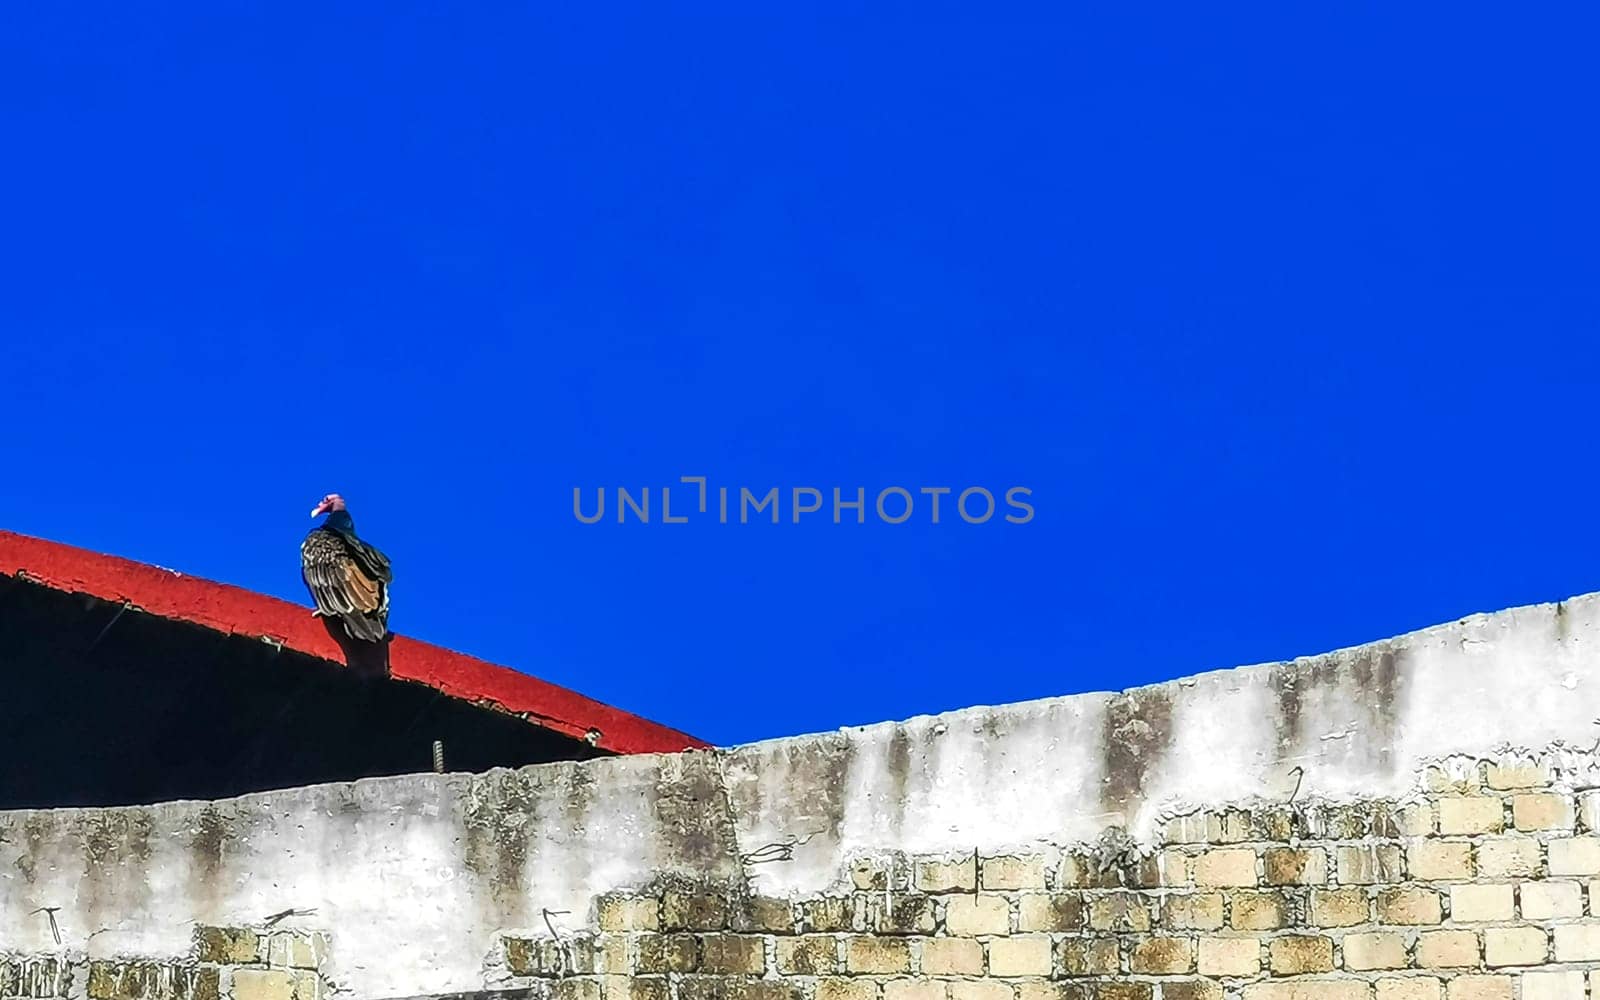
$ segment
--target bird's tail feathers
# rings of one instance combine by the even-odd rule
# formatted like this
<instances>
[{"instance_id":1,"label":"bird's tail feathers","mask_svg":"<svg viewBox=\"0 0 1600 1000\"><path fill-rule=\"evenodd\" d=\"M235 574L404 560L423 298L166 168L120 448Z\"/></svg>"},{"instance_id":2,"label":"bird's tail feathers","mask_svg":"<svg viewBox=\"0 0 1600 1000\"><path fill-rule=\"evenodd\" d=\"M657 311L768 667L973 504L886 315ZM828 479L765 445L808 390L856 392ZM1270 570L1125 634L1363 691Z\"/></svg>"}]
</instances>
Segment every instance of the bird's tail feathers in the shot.
<instances>
[{"instance_id":1,"label":"bird's tail feathers","mask_svg":"<svg viewBox=\"0 0 1600 1000\"><path fill-rule=\"evenodd\" d=\"M387 633L386 622L378 621L358 613L341 617L347 631L351 637L362 641L375 643L383 642Z\"/></svg>"}]
</instances>

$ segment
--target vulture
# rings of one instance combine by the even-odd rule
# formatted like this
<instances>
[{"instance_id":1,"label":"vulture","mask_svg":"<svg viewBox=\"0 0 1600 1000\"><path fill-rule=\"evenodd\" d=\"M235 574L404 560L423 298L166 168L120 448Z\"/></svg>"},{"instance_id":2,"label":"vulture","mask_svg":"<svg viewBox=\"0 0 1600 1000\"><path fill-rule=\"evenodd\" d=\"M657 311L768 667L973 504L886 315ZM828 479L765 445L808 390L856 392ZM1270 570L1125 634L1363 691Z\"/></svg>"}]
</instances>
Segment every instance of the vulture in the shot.
<instances>
[{"instance_id":1,"label":"vulture","mask_svg":"<svg viewBox=\"0 0 1600 1000\"><path fill-rule=\"evenodd\" d=\"M387 637L388 586L392 579L390 561L384 553L359 538L344 500L336 493L323 498L311 512L313 518L326 514L326 520L307 535L301 546L302 577L316 604L315 616L339 620L350 638L362 643L384 643Z\"/></svg>"}]
</instances>

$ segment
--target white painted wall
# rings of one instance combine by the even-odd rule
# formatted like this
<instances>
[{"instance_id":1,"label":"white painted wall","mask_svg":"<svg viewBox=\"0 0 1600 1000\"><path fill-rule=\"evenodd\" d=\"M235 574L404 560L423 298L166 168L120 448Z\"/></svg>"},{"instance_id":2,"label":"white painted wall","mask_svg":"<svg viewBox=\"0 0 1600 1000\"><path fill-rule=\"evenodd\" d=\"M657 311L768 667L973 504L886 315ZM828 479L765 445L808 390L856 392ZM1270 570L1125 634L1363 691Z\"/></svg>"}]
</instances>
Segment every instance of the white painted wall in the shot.
<instances>
[{"instance_id":1,"label":"white painted wall","mask_svg":"<svg viewBox=\"0 0 1600 1000\"><path fill-rule=\"evenodd\" d=\"M470 775L421 775L259 794L219 803L175 803L147 808L0 812L0 946L36 953L56 948L40 906L55 906L66 949L93 957L185 955L194 924L254 924L285 908L316 910L283 925L330 929L338 983L357 997L391 997L483 986L501 932L543 932L543 909L572 911L559 925L574 930L586 922L596 894L670 875L723 884L743 878L739 855L788 838L804 838L790 861L750 867L756 890L795 895L825 890L852 856L884 850L965 852L1092 839L1114 823L1147 840L1161 817L1193 805L1287 796L1303 767L1301 798L1405 795L1424 762L1457 753L1594 743L1600 711L1600 594L1480 616L1379 643L1286 663L1221 671L1117 695L1091 694L947 714L706 753L621 758Z\"/></svg>"}]
</instances>

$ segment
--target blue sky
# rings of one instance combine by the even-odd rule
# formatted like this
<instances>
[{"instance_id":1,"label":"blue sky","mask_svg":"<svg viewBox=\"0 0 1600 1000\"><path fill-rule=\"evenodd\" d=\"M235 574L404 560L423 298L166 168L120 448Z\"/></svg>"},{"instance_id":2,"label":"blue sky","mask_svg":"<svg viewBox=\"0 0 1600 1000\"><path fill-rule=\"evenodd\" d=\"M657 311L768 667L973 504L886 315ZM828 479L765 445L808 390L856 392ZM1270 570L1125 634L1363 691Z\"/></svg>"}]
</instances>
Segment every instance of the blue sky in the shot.
<instances>
[{"instance_id":1,"label":"blue sky","mask_svg":"<svg viewBox=\"0 0 1600 1000\"><path fill-rule=\"evenodd\" d=\"M0 525L305 601L296 555L312 503L332 489L348 497L360 531L395 559L394 629L526 670L723 743L1076 691L1110 689L1367 641L1469 613L1600 589L1600 553L1587 515L1596 493L1597 285L1594 20L1576 5L1520 10L1438 5L1306 11L1274 5L873 5L754 10L751 5L167 4L21 5L0 26L7 204L0 279L11 488L0 495ZM1031 490L1032 521L854 523L819 514L785 524L579 524L572 489L664 487L693 474L736 489L939 487Z\"/></svg>"}]
</instances>

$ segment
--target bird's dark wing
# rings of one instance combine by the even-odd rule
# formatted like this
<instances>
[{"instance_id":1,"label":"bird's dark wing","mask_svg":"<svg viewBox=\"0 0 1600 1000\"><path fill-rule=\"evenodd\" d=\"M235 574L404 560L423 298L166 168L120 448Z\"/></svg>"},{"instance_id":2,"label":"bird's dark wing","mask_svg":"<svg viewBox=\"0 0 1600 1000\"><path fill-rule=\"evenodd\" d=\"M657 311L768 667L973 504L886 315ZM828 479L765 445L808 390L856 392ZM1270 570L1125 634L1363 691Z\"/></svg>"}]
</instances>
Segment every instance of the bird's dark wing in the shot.
<instances>
[{"instance_id":1,"label":"bird's dark wing","mask_svg":"<svg viewBox=\"0 0 1600 1000\"><path fill-rule=\"evenodd\" d=\"M357 537L353 530L343 530L335 525L325 529L338 535L344 542L351 556L358 564L369 579L386 584L392 582L392 572L389 558L382 551Z\"/></svg>"},{"instance_id":2,"label":"bird's dark wing","mask_svg":"<svg viewBox=\"0 0 1600 1000\"><path fill-rule=\"evenodd\" d=\"M368 578L383 584L392 583L392 571L390 561L386 555L375 547L358 539L347 537L346 541L350 548L351 554Z\"/></svg>"},{"instance_id":3,"label":"bird's dark wing","mask_svg":"<svg viewBox=\"0 0 1600 1000\"><path fill-rule=\"evenodd\" d=\"M377 579L366 570L344 537L332 531L317 529L309 533L302 545L302 571L304 580L322 614L341 618L352 636L369 641L381 641L387 630L387 559L383 563L384 579Z\"/></svg>"}]
</instances>

